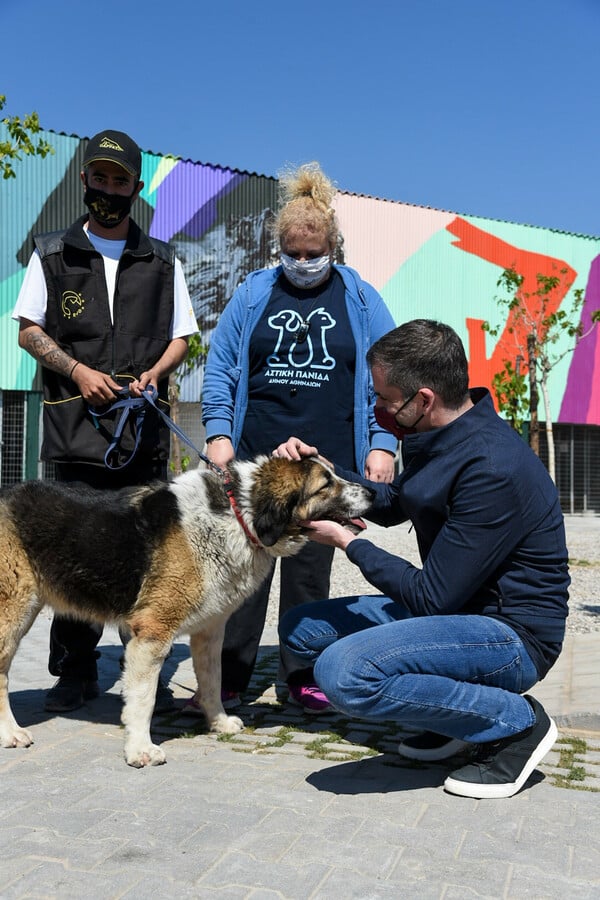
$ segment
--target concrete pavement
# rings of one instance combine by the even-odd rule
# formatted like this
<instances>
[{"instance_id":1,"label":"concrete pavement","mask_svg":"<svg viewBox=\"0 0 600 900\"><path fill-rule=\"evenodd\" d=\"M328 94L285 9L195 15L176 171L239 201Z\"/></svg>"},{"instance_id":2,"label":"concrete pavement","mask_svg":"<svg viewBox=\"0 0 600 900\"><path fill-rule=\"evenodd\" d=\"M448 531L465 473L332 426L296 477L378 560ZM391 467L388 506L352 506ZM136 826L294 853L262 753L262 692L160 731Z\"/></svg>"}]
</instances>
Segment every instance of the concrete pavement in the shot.
<instances>
[{"instance_id":1,"label":"concrete pavement","mask_svg":"<svg viewBox=\"0 0 600 900\"><path fill-rule=\"evenodd\" d=\"M345 900L507 898L600 898L600 631L568 635L562 656L547 678L533 691L559 723L559 741L517 797L498 801L474 801L446 794L441 786L452 765L423 765L400 759L395 749L403 733L389 722L376 726L330 714L315 718L275 699L276 651L274 627L266 627L255 677L241 712L246 731L227 740L205 734L203 720L178 714L154 717L153 736L167 751L168 765L139 771L123 762L118 660L121 650L115 629L107 629L102 641L101 685L106 693L76 712L60 717L43 712L44 692L54 682L46 667L50 617L44 610L22 643L11 673L12 706L20 723L33 731L35 744L28 749L0 750L0 899L24 898L111 898L251 898L255 900ZM195 684L186 642L177 643L164 669L180 702L190 696Z\"/></svg>"},{"instance_id":2,"label":"concrete pavement","mask_svg":"<svg viewBox=\"0 0 600 900\"><path fill-rule=\"evenodd\" d=\"M43 712L44 690L53 683L45 668L49 619L44 612L22 645L14 665L12 692L16 717L34 732L35 744L26 750L0 750L0 898L144 898L206 897L313 900L400 898L600 898L600 733L561 730L559 742L521 793L507 801L473 801L446 795L441 786L450 767L403 762L394 750L402 733L390 725L373 728L332 715L315 718L276 701L273 685L277 655L272 635L265 635L257 672L241 714L248 729L229 741L204 733L203 721L187 716L156 716L153 736L167 749L167 766L135 771L123 762L118 675L119 644L114 631L105 632L101 665L103 696L68 716L55 717ZM597 681L593 707L578 701L578 679L597 678L600 639L597 635L577 635L567 649L562 670L534 691L559 718L581 707L583 715L599 713ZM165 668L178 698L190 697L194 681L186 644L177 644Z\"/></svg>"}]
</instances>

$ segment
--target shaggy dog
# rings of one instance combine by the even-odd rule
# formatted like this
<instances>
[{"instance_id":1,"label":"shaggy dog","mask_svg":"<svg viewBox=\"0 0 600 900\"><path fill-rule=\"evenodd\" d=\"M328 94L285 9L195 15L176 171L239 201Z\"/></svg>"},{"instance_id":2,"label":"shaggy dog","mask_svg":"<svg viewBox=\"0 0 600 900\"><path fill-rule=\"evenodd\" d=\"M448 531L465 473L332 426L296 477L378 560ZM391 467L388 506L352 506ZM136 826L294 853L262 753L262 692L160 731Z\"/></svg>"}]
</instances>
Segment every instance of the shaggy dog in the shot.
<instances>
[{"instance_id":1,"label":"shaggy dog","mask_svg":"<svg viewBox=\"0 0 600 900\"><path fill-rule=\"evenodd\" d=\"M225 714L220 700L220 658L225 624L231 613L263 582L274 558L296 554L308 539L300 524L303 520L334 519L353 528L351 520L367 511L372 493L364 487L344 481L315 458L295 462L278 458L260 457L253 461L231 462L226 479L204 468L187 472L168 484L157 483L110 493L45 481L30 481L0 492L0 745L4 747L30 746L32 734L18 725L9 706L8 672L17 647L45 603L60 613L94 622L125 624L133 635L125 650L124 695L125 759L132 767L163 764L165 752L151 742L150 725L160 669L176 635L188 634L198 687L193 700L201 706L210 730L234 734L243 728L241 719Z\"/></svg>"}]
</instances>

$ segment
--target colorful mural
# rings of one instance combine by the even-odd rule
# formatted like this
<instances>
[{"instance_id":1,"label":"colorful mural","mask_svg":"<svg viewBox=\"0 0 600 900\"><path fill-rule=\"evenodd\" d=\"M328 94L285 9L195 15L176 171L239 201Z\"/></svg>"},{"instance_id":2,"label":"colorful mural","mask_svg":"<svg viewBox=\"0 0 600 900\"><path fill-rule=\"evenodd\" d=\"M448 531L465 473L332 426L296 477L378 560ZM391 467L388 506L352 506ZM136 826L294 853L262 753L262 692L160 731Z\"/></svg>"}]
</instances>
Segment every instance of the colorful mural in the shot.
<instances>
[{"instance_id":1,"label":"colorful mural","mask_svg":"<svg viewBox=\"0 0 600 900\"><path fill-rule=\"evenodd\" d=\"M504 269L512 267L523 276L523 293L535 291L538 275L559 277L551 296L552 309L570 304L571 292L579 288L586 292L581 319L585 330L591 323L591 313L600 307L600 239L462 215L341 192L334 201L343 236L340 259L355 268L381 292L397 323L419 316L445 320L460 333L468 350L471 383L488 386L505 359L515 360L517 345L511 321L498 323L497 280ZM183 265L202 335L207 342L227 300L248 271L277 262L276 248L269 237L268 220L277 198L277 183L274 178L144 152L142 177L145 186L134 208L134 217L151 235L172 242ZM36 375L33 360L17 348L17 327L10 317L33 244L34 233L64 228L84 211L79 175L85 142L76 137L48 132L44 134L56 152L45 159L26 158L16 166L17 178L0 182L0 347L0 390L29 390ZM550 387L553 420L567 423L600 425L600 338L597 328L551 371ZM195 401L199 398L202 371L183 379L183 400ZM502 327L496 340L480 328L484 319Z\"/></svg>"}]
</instances>

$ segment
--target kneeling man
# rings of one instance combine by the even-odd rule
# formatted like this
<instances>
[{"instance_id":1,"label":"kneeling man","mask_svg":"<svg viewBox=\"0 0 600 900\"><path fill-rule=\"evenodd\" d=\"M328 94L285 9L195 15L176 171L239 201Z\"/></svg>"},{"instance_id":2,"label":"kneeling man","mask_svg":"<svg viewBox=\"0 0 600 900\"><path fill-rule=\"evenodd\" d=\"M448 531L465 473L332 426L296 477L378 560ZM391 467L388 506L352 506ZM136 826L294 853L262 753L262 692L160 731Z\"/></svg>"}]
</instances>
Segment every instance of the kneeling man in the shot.
<instances>
[{"instance_id":1,"label":"kneeling man","mask_svg":"<svg viewBox=\"0 0 600 900\"><path fill-rule=\"evenodd\" d=\"M377 419L402 439L403 472L390 484L366 482L377 494L368 518L386 527L410 520L416 532L422 569L332 522L310 522L312 540L342 549L381 595L337 598L308 604L287 612L280 625L281 643L306 666L313 666L315 679L335 708L348 715L374 720L391 720L422 733L401 743L400 753L414 759L439 761L473 745L472 759L444 780L445 790L472 798L504 798L517 793L558 736L556 726L536 699L526 693L545 676L560 654L568 611L568 561L563 519L556 488L538 457L495 411L487 389L469 389L467 360L461 340L450 327L432 320L413 320L387 333L367 353L375 390ZM296 459L319 450L292 437L273 452ZM347 480L365 482L359 475L337 470Z\"/></svg>"}]
</instances>

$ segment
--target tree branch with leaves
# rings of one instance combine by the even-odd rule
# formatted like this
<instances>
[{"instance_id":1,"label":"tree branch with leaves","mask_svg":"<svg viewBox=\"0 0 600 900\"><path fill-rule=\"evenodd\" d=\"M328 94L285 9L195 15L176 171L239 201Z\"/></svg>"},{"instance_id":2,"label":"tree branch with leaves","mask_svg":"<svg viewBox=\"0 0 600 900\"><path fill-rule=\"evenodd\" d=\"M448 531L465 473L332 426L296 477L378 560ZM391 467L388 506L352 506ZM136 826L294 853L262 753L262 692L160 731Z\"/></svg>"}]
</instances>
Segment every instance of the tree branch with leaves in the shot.
<instances>
[{"instance_id":1,"label":"tree branch with leaves","mask_svg":"<svg viewBox=\"0 0 600 900\"><path fill-rule=\"evenodd\" d=\"M33 112L22 118L15 116L6 116L1 119L2 124L8 129L8 139L0 142L0 172L4 179L15 178L16 174L13 163L22 159L22 155L36 155L44 158L49 154L55 153L53 147L43 137L35 137L42 131L37 113ZM6 102L6 95L0 95L0 111L4 109Z\"/></svg>"},{"instance_id":2,"label":"tree branch with leaves","mask_svg":"<svg viewBox=\"0 0 600 900\"><path fill-rule=\"evenodd\" d=\"M179 404L180 390L179 379L188 375L205 362L208 352L208 346L197 332L188 339L188 355L177 371L171 374L169 378L169 401L171 409L171 418L177 423L179 419ZM177 435L171 434L171 457L170 466L175 476L187 470L189 465L191 448L183 447Z\"/></svg>"},{"instance_id":3,"label":"tree branch with leaves","mask_svg":"<svg viewBox=\"0 0 600 900\"><path fill-rule=\"evenodd\" d=\"M552 371L566 355L574 351L578 343L590 334L600 319L600 309L591 312L591 326L584 332L580 314L584 301L583 289L573 290L569 307L556 306L555 298L558 291L565 293L571 289L572 284L563 284L569 270L562 268L550 275L538 273L536 289L524 290L524 277L513 268L504 269L496 285L505 292L495 299L500 309L506 310L506 336L514 338L514 367L511 359L505 359L503 368L493 376L493 385L499 408L518 431L522 432L526 414L530 415L530 445L539 456L539 432L537 418L538 388L543 400L548 451L548 471L555 481L555 456L548 382ZM483 330L496 338L503 326L493 327L487 321L482 324ZM520 372L519 359L525 363L525 373Z\"/></svg>"}]
</instances>

